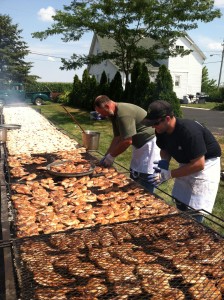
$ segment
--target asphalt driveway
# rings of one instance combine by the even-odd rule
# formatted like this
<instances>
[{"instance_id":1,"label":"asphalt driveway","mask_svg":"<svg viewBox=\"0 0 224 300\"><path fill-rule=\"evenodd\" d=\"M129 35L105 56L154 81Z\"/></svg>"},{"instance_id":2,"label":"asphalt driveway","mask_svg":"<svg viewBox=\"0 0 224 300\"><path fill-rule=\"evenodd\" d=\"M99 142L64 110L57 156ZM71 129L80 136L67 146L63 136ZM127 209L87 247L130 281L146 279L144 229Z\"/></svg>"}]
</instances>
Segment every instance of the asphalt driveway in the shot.
<instances>
[{"instance_id":1,"label":"asphalt driveway","mask_svg":"<svg viewBox=\"0 0 224 300\"><path fill-rule=\"evenodd\" d=\"M203 109L187 107L181 107L181 109L183 113L183 118L192 119L196 120L206 126L214 134L219 134L224 135L224 111L218 111Z\"/></svg>"}]
</instances>

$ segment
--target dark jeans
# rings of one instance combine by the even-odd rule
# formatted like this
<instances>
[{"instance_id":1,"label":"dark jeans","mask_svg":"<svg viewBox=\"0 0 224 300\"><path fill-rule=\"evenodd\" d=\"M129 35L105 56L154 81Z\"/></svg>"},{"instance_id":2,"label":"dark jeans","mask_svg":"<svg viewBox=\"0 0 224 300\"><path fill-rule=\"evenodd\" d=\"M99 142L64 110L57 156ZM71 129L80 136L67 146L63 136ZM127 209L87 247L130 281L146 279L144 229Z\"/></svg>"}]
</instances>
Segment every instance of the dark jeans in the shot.
<instances>
[{"instance_id":1,"label":"dark jeans","mask_svg":"<svg viewBox=\"0 0 224 300\"><path fill-rule=\"evenodd\" d=\"M154 186L150 183L146 180L148 180L148 176L149 174L137 172L130 170L130 178L132 179L141 185L148 191L152 194L153 194L154 190Z\"/></svg>"},{"instance_id":2,"label":"dark jeans","mask_svg":"<svg viewBox=\"0 0 224 300\"><path fill-rule=\"evenodd\" d=\"M188 206L185 205L185 204L178 201L174 201L176 202L176 206L179 210L183 211L187 211L189 210ZM196 215L192 215L193 218L197 221L201 223L202 223L203 219L203 215L197 214Z\"/></svg>"}]
</instances>

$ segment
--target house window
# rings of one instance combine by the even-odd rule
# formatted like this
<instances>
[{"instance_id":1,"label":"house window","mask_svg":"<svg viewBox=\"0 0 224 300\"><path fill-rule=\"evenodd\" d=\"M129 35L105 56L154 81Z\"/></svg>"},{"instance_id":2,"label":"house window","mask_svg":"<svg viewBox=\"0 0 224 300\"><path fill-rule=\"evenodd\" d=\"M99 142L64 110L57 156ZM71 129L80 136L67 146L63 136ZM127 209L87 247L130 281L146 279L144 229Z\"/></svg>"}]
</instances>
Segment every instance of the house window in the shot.
<instances>
[{"instance_id":1,"label":"house window","mask_svg":"<svg viewBox=\"0 0 224 300\"><path fill-rule=\"evenodd\" d=\"M176 87L180 87L180 76L175 76L175 85Z\"/></svg>"},{"instance_id":2,"label":"house window","mask_svg":"<svg viewBox=\"0 0 224 300\"><path fill-rule=\"evenodd\" d=\"M156 76L156 74L155 73L151 73L150 76L150 78L151 82L155 82Z\"/></svg>"},{"instance_id":3,"label":"house window","mask_svg":"<svg viewBox=\"0 0 224 300\"><path fill-rule=\"evenodd\" d=\"M184 50L184 46L182 46L176 45L176 50Z\"/></svg>"}]
</instances>

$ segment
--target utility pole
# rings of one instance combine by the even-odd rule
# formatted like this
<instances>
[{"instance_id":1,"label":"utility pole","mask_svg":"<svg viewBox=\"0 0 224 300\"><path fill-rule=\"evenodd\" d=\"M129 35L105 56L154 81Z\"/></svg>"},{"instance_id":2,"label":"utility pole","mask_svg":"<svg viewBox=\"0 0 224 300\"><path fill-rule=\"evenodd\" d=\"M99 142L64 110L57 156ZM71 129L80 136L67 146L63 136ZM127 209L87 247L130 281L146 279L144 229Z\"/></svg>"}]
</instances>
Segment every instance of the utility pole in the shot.
<instances>
[{"instance_id":1,"label":"utility pole","mask_svg":"<svg viewBox=\"0 0 224 300\"><path fill-rule=\"evenodd\" d=\"M223 48L222 52L222 56L221 61L220 70L218 83L218 87L219 89L221 79L222 69L224 57L224 43L222 43Z\"/></svg>"}]
</instances>

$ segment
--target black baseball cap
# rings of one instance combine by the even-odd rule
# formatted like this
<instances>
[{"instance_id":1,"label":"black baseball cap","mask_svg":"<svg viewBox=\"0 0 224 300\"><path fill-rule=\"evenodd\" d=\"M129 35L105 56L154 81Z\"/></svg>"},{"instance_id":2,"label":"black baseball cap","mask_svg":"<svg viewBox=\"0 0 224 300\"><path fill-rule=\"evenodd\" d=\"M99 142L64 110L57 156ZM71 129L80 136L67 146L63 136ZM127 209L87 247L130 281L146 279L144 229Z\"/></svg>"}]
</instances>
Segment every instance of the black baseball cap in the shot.
<instances>
[{"instance_id":1,"label":"black baseball cap","mask_svg":"<svg viewBox=\"0 0 224 300\"><path fill-rule=\"evenodd\" d=\"M148 126L155 124L153 123L157 121L158 121L158 119L164 118L169 115L170 116L174 115L173 114L173 110L171 104L166 101L162 100L156 100L149 105L148 110L147 116L145 117L147 120Z\"/></svg>"}]
</instances>

